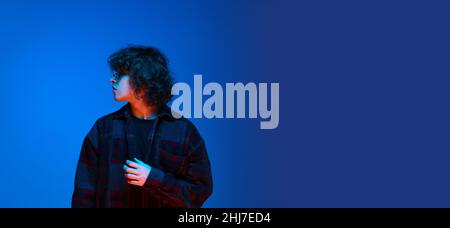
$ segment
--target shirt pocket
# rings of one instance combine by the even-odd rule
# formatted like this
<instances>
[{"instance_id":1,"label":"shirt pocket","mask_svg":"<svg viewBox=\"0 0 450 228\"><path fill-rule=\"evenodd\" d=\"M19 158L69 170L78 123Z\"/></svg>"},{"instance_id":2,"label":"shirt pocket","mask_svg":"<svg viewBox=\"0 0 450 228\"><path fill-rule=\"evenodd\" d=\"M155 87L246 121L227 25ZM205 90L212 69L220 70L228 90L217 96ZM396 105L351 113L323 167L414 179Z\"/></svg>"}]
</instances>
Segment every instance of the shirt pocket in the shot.
<instances>
[{"instance_id":1,"label":"shirt pocket","mask_svg":"<svg viewBox=\"0 0 450 228\"><path fill-rule=\"evenodd\" d=\"M187 161L187 156L184 149L182 144L177 143L169 141L165 141L161 141L159 153L160 154L159 159L160 164L164 171L169 172L173 174L179 178L184 173L185 167L184 167Z\"/></svg>"}]
</instances>

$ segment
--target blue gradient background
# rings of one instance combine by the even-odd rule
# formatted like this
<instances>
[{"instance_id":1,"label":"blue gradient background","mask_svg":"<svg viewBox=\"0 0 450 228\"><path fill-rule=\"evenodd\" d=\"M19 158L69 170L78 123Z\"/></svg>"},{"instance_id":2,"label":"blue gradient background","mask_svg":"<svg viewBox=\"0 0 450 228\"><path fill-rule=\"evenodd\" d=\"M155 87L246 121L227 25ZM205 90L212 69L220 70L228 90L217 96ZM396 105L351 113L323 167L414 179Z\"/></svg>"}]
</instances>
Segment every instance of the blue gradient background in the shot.
<instances>
[{"instance_id":1,"label":"blue gradient background","mask_svg":"<svg viewBox=\"0 0 450 228\"><path fill-rule=\"evenodd\" d=\"M363 3L356 1L271 1L265 0L225 1L1 1L0 6L0 75L2 83L0 93L2 100L0 149L0 207L70 207L74 173L83 138L96 119L121 107L123 103L114 103L108 80L110 73L105 59L114 51L129 44L155 45L167 55L176 80L193 84L193 74L203 74L203 82L275 82L280 83L280 124L276 130L260 130L258 119L192 119L204 137L211 160L214 179L214 191L204 207L450 207L450 174L449 90L450 62L449 5L443 2L389 1Z\"/></svg>"}]
</instances>

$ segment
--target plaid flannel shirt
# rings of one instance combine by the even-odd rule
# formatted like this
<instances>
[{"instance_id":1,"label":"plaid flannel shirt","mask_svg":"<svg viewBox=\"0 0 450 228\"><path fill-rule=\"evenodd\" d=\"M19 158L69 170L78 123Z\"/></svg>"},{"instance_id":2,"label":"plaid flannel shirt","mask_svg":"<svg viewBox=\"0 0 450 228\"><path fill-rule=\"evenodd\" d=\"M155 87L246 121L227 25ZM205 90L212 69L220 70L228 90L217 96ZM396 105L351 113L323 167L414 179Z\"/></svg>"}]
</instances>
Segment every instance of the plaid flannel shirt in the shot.
<instances>
[{"instance_id":1,"label":"plaid flannel shirt","mask_svg":"<svg viewBox=\"0 0 450 228\"><path fill-rule=\"evenodd\" d=\"M159 111L154 126L148 150L141 157L145 163L153 167L143 187L139 187L128 184L124 175L123 166L127 160L138 156L133 128L130 118L129 103L117 111L98 119L84 139L77 167L75 179L75 186L72 198L72 207L177 207L181 208L190 207L201 207L204 202L212 193L212 179L209 160L203 139L193 124L185 118L176 119L172 117L169 107L166 106Z\"/></svg>"}]
</instances>

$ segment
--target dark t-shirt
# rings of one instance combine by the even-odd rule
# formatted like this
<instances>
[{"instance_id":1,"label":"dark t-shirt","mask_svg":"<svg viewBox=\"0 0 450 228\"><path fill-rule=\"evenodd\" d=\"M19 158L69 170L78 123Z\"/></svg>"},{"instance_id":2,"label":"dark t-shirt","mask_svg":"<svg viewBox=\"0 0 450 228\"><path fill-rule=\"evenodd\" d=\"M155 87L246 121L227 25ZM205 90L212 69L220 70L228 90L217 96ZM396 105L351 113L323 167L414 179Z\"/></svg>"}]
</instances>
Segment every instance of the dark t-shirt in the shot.
<instances>
[{"instance_id":1,"label":"dark t-shirt","mask_svg":"<svg viewBox=\"0 0 450 228\"><path fill-rule=\"evenodd\" d=\"M150 141L151 136L154 125L154 120L145 120L137 118L133 116L131 117L134 126L136 143L138 155L138 159L145 162L144 159L145 154L149 153ZM144 195L145 193L142 187L135 186L131 186L131 191L129 197L131 197L131 201L135 202L132 207L144 207ZM134 161L134 158L130 158L130 160Z\"/></svg>"},{"instance_id":2,"label":"dark t-shirt","mask_svg":"<svg viewBox=\"0 0 450 228\"><path fill-rule=\"evenodd\" d=\"M136 131L135 134L136 144L139 156L138 159L139 159L143 162L144 155L148 153L149 151L149 145L153 127L154 125L154 121L156 120L144 120L133 116L131 119L132 119L135 131Z\"/></svg>"}]
</instances>

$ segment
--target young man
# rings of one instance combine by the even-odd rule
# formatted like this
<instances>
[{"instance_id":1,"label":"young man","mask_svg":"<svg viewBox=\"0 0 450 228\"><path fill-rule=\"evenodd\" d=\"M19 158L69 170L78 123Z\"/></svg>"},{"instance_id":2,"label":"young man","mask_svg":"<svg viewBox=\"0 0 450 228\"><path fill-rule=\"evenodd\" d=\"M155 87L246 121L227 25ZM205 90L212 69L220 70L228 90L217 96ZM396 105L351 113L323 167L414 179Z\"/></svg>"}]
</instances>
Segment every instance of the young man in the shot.
<instances>
[{"instance_id":1,"label":"young man","mask_svg":"<svg viewBox=\"0 0 450 228\"><path fill-rule=\"evenodd\" d=\"M114 97L117 102L129 102L119 110L98 119L85 138L83 144L77 167L74 190L72 200L72 207L200 207L212 192L212 180L209 160L203 139L195 127L189 120L182 118L177 119L172 116L170 108L165 105L170 100L173 81L167 66L167 60L160 51L152 47L130 46L116 52L109 57L108 62L114 73L111 79Z\"/></svg>"}]
</instances>

